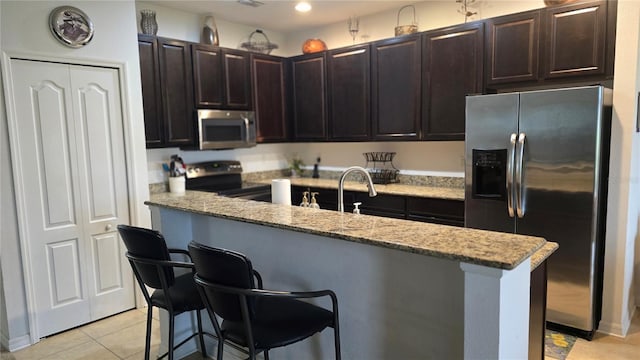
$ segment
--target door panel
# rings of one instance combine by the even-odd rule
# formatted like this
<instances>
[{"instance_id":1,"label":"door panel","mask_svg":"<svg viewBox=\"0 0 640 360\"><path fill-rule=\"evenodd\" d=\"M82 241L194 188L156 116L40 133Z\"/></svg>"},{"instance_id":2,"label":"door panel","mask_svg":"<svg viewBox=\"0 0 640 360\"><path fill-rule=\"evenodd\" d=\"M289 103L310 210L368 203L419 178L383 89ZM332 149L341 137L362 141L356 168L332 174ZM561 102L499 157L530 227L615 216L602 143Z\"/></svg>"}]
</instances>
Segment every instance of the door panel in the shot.
<instances>
[{"instance_id":1,"label":"door panel","mask_svg":"<svg viewBox=\"0 0 640 360\"><path fill-rule=\"evenodd\" d=\"M128 223L129 216L128 212L126 174L119 84L117 71L113 69L93 69L82 67L72 67L71 75L76 124L77 128L82 130L78 134L80 166L85 176L80 184L82 197L83 211L86 215L85 224L85 241L92 241L85 255L91 268L86 270L92 275L87 278L90 291L92 321L125 310L134 306L133 279L129 264L123 261L125 250L115 231L117 224Z\"/></svg>"},{"instance_id":2,"label":"door panel","mask_svg":"<svg viewBox=\"0 0 640 360\"><path fill-rule=\"evenodd\" d=\"M75 224L75 209L72 178L69 154L69 147L67 129L67 109L65 105L65 92L63 87L51 81L47 81L32 87L30 93L34 101L30 106L35 129L34 135L38 138L31 139L41 145L36 149L37 162L40 166L39 173L42 178L38 182L42 196L42 208L45 213L43 217L45 220L44 227L49 228L60 226Z\"/></svg>"},{"instance_id":3,"label":"door panel","mask_svg":"<svg viewBox=\"0 0 640 360\"><path fill-rule=\"evenodd\" d=\"M517 133L518 109L518 94L502 94L498 95L468 96L466 102L466 118L465 165L465 227L505 232L515 232L515 219L509 216L507 198L482 198L474 195L472 179L477 175L474 171L473 150L501 150L507 152L510 147L510 134ZM506 186L506 181L495 184L503 191ZM502 176L506 177L506 169L502 169Z\"/></svg>"},{"instance_id":4,"label":"door panel","mask_svg":"<svg viewBox=\"0 0 640 360\"><path fill-rule=\"evenodd\" d=\"M55 285L51 294L51 308L60 307L74 302L83 300L82 291L81 276L78 246L78 239L68 239L70 240L47 244L47 258L49 281Z\"/></svg>"},{"instance_id":5,"label":"door panel","mask_svg":"<svg viewBox=\"0 0 640 360\"><path fill-rule=\"evenodd\" d=\"M96 265L96 294L100 295L110 291L117 291L123 287L122 273L114 270L120 268L122 262L121 260L120 241L116 232L112 232L92 237L93 248L93 255Z\"/></svg>"},{"instance_id":6,"label":"door panel","mask_svg":"<svg viewBox=\"0 0 640 360\"><path fill-rule=\"evenodd\" d=\"M87 173L89 201L89 211L90 221L97 221L101 219L112 219L116 214L116 193L113 170L113 159L110 153L112 136L109 127L110 115L108 105L109 92L105 89L96 84L89 84L77 90L79 105L80 124L84 126L83 137L88 140L84 143L84 151L87 156L85 166L88 171Z\"/></svg>"},{"instance_id":7,"label":"door panel","mask_svg":"<svg viewBox=\"0 0 640 360\"><path fill-rule=\"evenodd\" d=\"M24 190L25 212L29 217L28 242L31 265L38 331L41 337L90 321L89 311L90 305L86 290L86 251L83 236L83 216L77 181L80 175L76 152L76 130L74 125L68 66L48 63L39 63L21 60L12 60L13 89L18 129L19 151L21 158L21 180Z\"/></svg>"},{"instance_id":8,"label":"door panel","mask_svg":"<svg viewBox=\"0 0 640 360\"><path fill-rule=\"evenodd\" d=\"M598 153L600 88L595 86L578 89L522 93L521 98L521 110L520 131L526 134L523 175L525 216L517 221L517 233L544 237L548 241L557 242L561 247L548 261L548 285L547 320L586 330L592 330L594 278L591 270L595 261L596 235L596 194L595 172L598 167Z\"/></svg>"}]
</instances>

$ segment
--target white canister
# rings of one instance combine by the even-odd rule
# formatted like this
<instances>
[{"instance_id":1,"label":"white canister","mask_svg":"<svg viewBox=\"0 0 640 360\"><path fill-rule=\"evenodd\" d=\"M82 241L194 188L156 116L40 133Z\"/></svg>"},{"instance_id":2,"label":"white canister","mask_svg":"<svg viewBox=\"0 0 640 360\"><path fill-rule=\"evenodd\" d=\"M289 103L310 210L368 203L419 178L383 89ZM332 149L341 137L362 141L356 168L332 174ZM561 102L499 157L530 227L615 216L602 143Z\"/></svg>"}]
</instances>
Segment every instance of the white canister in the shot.
<instances>
[{"instance_id":1,"label":"white canister","mask_svg":"<svg viewBox=\"0 0 640 360\"><path fill-rule=\"evenodd\" d=\"M169 177L169 189L171 193L176 194L184 194L185 192L185 184L186 180L184 176L180 176L176 177Z\"/></svg>"}]
</instances>

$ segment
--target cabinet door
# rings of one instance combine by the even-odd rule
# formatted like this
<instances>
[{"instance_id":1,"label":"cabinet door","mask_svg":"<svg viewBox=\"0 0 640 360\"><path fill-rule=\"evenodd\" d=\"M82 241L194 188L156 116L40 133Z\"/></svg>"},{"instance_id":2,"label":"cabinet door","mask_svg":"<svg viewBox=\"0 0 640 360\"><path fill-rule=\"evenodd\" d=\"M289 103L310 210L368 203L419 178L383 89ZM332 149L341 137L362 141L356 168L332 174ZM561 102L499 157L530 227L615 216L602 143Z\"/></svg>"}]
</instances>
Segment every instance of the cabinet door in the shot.
<instances>
[{"instance_id":1,"label":"cabinet door","mask_svg":"<svg viewBox=\"0 0 640 360\"><path fill-rule=\"evenodd\" d=\"M219 108L223 106L224 98L224 82L222 68L222 58L221 49L216 47L194 43L191 47L191 52L193 64L193 73L195 106L199 108Z\"/></svg>"},{"instance_id":2,"label":"cabinet door","mask_svg":"<svg viewBox=\"0 0 640 360\"><path fill-rule=\"evenodd\" d=\"M419 35L414 35L394 38L377 42L372 45L372 56L371 60L372 72L371 84L372 112L372 137L376 140L399 140L418 139L419 134L421 111L420 103L421 99L421 44Z\"/></svg>"},{"instance_id":3,"label":"cabinet door","mask_svg":"<svg viewBox=\"0 0 640 360\"><path fill-rule=\"evenodd\" d=\"M144 115L146 146L150 148L160 147L164 145L164 126L162 112L162 105L160 79L158 61L157 43L154 36L139 35L138 38L140 67Z\"/></svg>"},{"instance_id":4,"label":"cabinet door","mask_svg":"<svg viewBox=\"0 0 640 360\"><path fill-rule=\"evenodd\" d=\"M332 140L344 141L351 140L370 140L370 45L365 45L330 51L328 58L328 84L330 136Z\"/></svg>"},{"instance_id":5,"label":"cabinet door","mask_svg":"<svg viewBox=\"0 0 640 360\"><path fill-rule=\"evenodd\" d=\"M553 7L545 9L545 20L544 73L544 78L556 78L591 75L600 75L605 73L605 58L607 7L607 1L597 1L559 7Z\"/></svg>"},{"instance_id":6,"label":"cabinet door","mask_svg":"<svg viewBox=\"0 0 640 360\"><path fill-rule=\"evenodd\" d=\"M488 47L487 60L487 85L503 83L527 81L538 81L539 34L540 30L540 11L537 10L494 18L487 20L487 37L486 42Z\"/></svg>"},{"instance_id":7,"label":"cabinet door","mask_svg":"<svg viewBox=\"0 0 640 360\"><path fill-rule=\"evenodd\" d=\"M251 92L249 54L245 51L226 49L222 49L223 61L223 66L225 82L225 87L224 91L225 97L225 107L231 109L246 110L251 109Z\"/></svg>"},{"instance_id":8,"label":"cabinet door","mask_svg":"<svg viewBox=\"0 0 640 360\"><path fill-rule=\"evenodd\" d=\"M391 218L404 219L406 218L406 197L394 195L380 194L374 197L369 197L368 193L364 192L355 192L355 200L362 203L360 206L361 214L373 215Z\"/></svg>"},{"instance_id":9,"label":"cabinet door","mask_svg":"<svg viewBox=\"0 0 640 360\"><path fill-rule=\"evenodd\" d=\"M483 92L483 45L484 27L483 23L471 23L446 29L423 33L423 79L422 122L423 140L463 140L465 129L465 98L467 94L479 93Z\"/></svg>"},{"instance_id":10,"label":"cabinet door","mask_svg":"<svg viewBox=\"0 0 640 360\"><path fill-rule=\"evenodd\" d=\"M288 132L287 127L285 83L285 64L283 58L265 55L252 54L251 59L251 71L253 79L253 98L257 124L257 141L262 142L266 142L283 141L287 139Z\"/></svg>"},{"instance_id":11,"label":"cabinet door","mask_svg":"<svg viewBox=\"0 0 640 360\"><path fill-rule=\"evenodd\" d=\"M454 200L434 198L407 197L407 219L409 220L434 223L447 225L464 226L464 201L460 200Z\"/></svg>"},{"instance_id":12,"label":"cabinet door","mask_svg":"<svg viewBox=\"0 0 640 360\"><path fill-rule=\"evenodd\" d=\"M292 97L293 135L295 140L325 140L327 137L327 118L325 60L325 53L318 53L291 58L291 71Z\"/></svg>"},{"instance_id":13,"label":"cabinet door","mask_svg":"<svg viewBox=\"0 0 640 360\"><path fill-rule=\"evenodd\" d=\"M190 50L187 42L161 38L158 38L158 44L161 86L162 90L163 106L166 145L173 146L188 146L194 144L194 126L195 122L192 89L192 74Z\"/></svg>"}]
</instances>

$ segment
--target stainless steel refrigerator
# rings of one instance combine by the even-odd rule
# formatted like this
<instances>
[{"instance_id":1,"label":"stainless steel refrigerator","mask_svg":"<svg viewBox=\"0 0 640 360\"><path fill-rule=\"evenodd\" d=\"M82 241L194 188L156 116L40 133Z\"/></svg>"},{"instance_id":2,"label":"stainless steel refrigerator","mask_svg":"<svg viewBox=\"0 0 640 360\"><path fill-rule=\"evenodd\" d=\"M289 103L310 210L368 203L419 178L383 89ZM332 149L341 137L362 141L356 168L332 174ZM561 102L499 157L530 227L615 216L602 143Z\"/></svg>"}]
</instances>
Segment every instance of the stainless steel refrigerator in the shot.
<instances>
[{"instance_id":1,"label":"stainless steel refrigerator","mask_svg":"<svg viewBox=\"0 0 640 360\"><path fill-rule=\"evenodd\" d=\"M611 90L600 86L588 86L571 88L471 96L466 98L465 227L540 236L559 244L559 250L548 259L547 321L560 328L590 339L597 328L601 317L602 279L611 118Z\"/></svg>"}]
</instances>

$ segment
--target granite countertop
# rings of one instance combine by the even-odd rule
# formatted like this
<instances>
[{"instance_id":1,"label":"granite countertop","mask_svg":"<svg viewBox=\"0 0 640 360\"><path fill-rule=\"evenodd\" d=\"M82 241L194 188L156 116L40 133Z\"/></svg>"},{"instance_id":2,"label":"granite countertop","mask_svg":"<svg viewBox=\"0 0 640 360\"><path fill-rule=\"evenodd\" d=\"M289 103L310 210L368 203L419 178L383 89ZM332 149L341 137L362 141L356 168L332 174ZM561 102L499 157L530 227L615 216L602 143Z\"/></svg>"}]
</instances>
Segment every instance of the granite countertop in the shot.
<instances>
[{"instance_id":1,"label":"granite countertop","mask_svg":"<svg viewBox=\"0 0 640 360\"><path fill-rule=\"evenodd\" d=\"M544 238L486 231L388 218L290 206L219 196L212 193L188 191L183 195L176 195L169 193L152 194L151 199L144 204L210 216L318 235L425 255L509 270L514 268L547 244ZM541 256L550 255L543 252Z\"/></svg>"},{"instance_id":2,"label":"granite countertop","mask_svg":"<svg viewBox=\"0 0 640 360\"><path fill-rule=\"evenodd\" d=\"M464 200L464 188L426 186L413 185L393 184L381 185L376 183L375 187L377 192L381 194L409 196L446 199L455 200ZM296 178L289 178L292 185L299 186L304 186L313 188L338 189L338 180L332 179ZM365 183L350 181L345 181L344 186L344 190L367 192L368 189ZM270 184L272 180L261 180L259 183Z\"/></svg>"},{"instance_id":3,"label":"granite countertop","mask_svg":"<svg viewBox=\"0 0 640 360\"><path fill-rule=\"evenodd\" d=\"M544 246L536 251L531 258L531 271L535 270L538 266L559 248L558 244L554 242L546 242Z\"/></svg>"}]
</instances>

